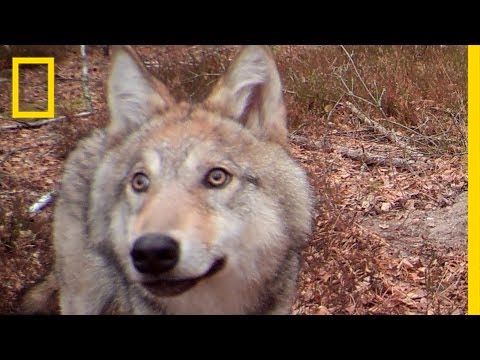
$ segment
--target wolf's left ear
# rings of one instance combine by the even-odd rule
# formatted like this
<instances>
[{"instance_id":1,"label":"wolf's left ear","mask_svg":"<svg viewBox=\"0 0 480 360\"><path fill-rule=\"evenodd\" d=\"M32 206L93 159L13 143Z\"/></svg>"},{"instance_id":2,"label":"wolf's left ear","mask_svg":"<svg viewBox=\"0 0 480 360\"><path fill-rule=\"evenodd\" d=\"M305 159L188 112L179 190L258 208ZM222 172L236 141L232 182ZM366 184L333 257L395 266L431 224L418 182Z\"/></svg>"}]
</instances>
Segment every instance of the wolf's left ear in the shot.
<instances>
[{"instance_id":1,"label":"wolf's left ear","mask_svg":"<svg viewBox=\"0 0 480 360\"><path fill-rule=\"evenodd\" d=\"M108 84L108 101L111 117L111 121L108 130L109 135L121 135L129 132L137 128L147 121L156 113L162 113L166 111L171 107L175 105L175 101L165 86L151 74L148 71L144 66L140 58L130 46L114 46L112 53L112 62Z\"/></svg>"},{"instance_id":2,"label":"wolf's left ear","mask_svg":"<svg viewBox=\"0 0 480 360\"><path fill-rule=\"evenodd\" d=\"M206 107L216 110L229 117L234 119L253 131L256 136L285 145L287 139L286 112L283 100L281 80L270 49L265 46L246 46L239 54L236 59L230 66L227 72L219 81L205 102Z\"/></svg>"}]
</instances>

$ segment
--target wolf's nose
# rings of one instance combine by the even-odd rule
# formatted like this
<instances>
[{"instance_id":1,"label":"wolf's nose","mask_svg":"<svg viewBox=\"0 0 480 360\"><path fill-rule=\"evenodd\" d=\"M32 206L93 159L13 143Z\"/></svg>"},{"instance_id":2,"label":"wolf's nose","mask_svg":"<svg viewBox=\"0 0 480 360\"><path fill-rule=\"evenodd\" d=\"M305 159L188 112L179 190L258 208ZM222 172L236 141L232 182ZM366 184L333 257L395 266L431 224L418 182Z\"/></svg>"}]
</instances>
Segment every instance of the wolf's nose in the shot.
<instances>
[{"instance_id":1,"label":"wolf's nose","mask_svg":"<svg viewBox=\"0 0 480 360\"><path fill-rule=\"evenodd\" d=\"M165 235L152 233L141 236L135 242L130 254L132 258L134 266L139 272L147 274L156 275L172 269L177 264L179 256L179 247L177 241L170 237Z\"/></svg>"}]
</instances>

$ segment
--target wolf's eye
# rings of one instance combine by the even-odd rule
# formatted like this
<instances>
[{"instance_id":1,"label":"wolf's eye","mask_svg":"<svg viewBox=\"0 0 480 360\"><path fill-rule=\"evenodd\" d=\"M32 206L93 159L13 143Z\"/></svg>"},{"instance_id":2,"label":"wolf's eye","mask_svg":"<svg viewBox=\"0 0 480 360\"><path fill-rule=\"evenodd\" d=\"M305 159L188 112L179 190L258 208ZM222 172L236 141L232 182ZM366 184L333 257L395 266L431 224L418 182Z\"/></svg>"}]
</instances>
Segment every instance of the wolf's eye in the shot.
<instances>
[{"instance_id":1,"label":"wolf's eye","mask_svg":"<svg viewBox=\"0 0 480 360\"><path fill-rule=\"evenodd\" d=\"M231 178L231 175L225 170L221 168L214 168L209 171L206 176L205 181L205 185L209 186L210 187L220 187L224 186L228 184Z\"/></svg>"},{"instance_id":2,"label":"wolf's eye","mask_svg":"<svg viewBox=\"0 0 480 360\"><path fill-rule=\"evenodd\" d=\"M138 172L133 175L131 182L131 185L134 191L139 192L145 192L148 188L150 183L149 178L145 174L141 172Z\"/></svg>"}]
</instances>

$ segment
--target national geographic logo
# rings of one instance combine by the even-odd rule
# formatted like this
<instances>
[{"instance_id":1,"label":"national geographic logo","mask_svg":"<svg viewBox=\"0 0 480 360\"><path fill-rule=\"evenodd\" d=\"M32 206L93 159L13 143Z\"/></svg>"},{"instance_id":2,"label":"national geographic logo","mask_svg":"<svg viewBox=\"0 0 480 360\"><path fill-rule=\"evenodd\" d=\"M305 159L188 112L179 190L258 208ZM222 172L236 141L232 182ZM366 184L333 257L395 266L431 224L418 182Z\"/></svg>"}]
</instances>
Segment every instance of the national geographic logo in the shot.
<instances>
[{"instance_id":1,"label":"national geographic logo","mask_svg":"<svg viewBox=\"0 0 480 360\"><path fill-rule=\"evenodd\" d=\"M12 118L54 118L54 57L14 57L12 60ZM47 64L47 111L20 111L19 106L19 66L23 64Z\"/></svg>"}]
</instances>

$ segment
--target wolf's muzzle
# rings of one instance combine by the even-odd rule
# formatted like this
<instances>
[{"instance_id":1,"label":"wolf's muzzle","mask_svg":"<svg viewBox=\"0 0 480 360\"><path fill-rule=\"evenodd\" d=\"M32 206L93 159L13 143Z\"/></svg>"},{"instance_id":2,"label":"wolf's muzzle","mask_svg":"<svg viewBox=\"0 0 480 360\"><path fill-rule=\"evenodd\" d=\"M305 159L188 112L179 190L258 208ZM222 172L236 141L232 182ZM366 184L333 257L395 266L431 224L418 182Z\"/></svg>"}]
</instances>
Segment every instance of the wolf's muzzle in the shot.
<instances>
[{"instance_id":1,"label":"wolf's muzzle","mask_svg":"<svg viewBox=\"0 0 480 360\"><path fill-rule=\"evenodd\" d=\"M130 253L134 266L140 273L152 275L158 275L174 268L179 259L179 247L178 242L169 236L155 233L150 233L140 237L136 240Z\"/></svg>"}]
</instances>

